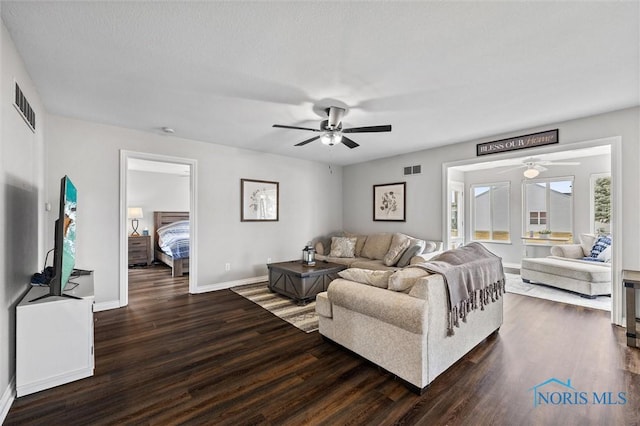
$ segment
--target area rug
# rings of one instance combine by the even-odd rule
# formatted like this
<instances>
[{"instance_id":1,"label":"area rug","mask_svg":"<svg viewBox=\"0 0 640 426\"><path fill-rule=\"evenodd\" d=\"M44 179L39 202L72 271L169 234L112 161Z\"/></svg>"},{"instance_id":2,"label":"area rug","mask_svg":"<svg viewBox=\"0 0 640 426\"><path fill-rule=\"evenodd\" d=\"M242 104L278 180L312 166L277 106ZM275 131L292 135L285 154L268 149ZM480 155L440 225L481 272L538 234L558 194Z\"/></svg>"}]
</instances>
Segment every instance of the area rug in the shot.
<instances>
[{"instance_id":1,"label":"area rug","mask_svg":"<svg viewBox=\"0 0 640 426\"><path fill-rule=\"evenodd\" d=\"M543 285L537 284L524 283L521 279L520 275L517 274L505 273L506 279L505 290L510 293L518 294L533 297L592 308L609 311L611 310L611 297L607 296L599 296L594 299L588 299L574 293Z\"/></svg>"},{"instance_id":2,"label":"area rug","mask_svg":"<svg viewBox=\"0 0 640 426\"><path fill-rule=\"evenodd\" d=\"M315 309L315 301L299 307L296 302L289 298L269 291L266 281L261 283L239 286L230 289L234 292L257 304L268 311L301 330L308 333L318 330L318 318Z\"/></svg>"}]
</instances>

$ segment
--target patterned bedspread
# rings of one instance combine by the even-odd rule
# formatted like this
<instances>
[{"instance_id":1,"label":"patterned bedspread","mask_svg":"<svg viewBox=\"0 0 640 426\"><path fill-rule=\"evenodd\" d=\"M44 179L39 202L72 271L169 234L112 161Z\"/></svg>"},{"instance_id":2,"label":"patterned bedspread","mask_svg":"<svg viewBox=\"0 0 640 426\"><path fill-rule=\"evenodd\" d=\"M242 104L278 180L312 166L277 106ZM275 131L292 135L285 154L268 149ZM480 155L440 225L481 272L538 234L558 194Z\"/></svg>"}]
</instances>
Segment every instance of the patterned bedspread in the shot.
<instances>
[{"instance_id":1,"label":"patterned bedspread","mask_svg":"<svg viewBox=\"0 0 640 426\"><path fill-rule=\"evenodd\" d=\"M162 227L157 230L158 236L158 243L162 251L175 259L189 258L189 221L178 221Z\"/></svg>"}]
</instances>

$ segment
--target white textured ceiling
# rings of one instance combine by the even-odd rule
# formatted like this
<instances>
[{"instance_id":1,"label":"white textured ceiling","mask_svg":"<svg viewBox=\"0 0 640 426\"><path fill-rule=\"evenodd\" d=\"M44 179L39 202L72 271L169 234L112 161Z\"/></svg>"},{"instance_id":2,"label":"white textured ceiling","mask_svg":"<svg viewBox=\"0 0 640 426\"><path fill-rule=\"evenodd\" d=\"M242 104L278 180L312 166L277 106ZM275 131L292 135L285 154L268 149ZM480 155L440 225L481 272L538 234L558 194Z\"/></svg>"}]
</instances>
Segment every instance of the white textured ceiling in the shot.
<instances>
[{"instance_id":1,"label":"white textured ceiling","mask_svg":"<svg viewBox=\"0 0 640 426\"><path fill-rule=\"evenodd\" d=\"M75 2L1 1L1 14L49 113L158 133L163 126L174 128L179 137L338 164L350 164L632 106L640 104L639 2L614 2L290 2L274 1L252 2ZM319 122L318 107L337 103L349 106L344 127L392 124L392 133L353 134L360 147L352 150L342 145L328 148L317 141L303 147L292 145L315 135L310 132L271 128L274 123L317 128Z\"/></svg>"}]
</instances>

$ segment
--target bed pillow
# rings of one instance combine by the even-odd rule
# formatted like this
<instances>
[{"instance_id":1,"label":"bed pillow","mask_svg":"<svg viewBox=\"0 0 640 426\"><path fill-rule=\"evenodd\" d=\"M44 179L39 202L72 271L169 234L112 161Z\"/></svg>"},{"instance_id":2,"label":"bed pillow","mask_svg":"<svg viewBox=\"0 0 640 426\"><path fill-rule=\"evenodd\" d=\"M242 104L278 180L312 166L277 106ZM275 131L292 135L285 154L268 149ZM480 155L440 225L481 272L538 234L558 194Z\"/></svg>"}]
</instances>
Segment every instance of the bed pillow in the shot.
<instances>
[{"instance_id":1,"label":"bed pillow","mask_svg":"<svg viewBox=\"0 0 640 426\"><path fill-rule=\"evenodd\" d=\"M355 250L357 238L353 237L332 237L331 246L331 250L329 254L330 257L347 258L351 258L355 257Z\"/></svg>"},{"instance_id":2,"label":"bed pillow","mask_svg":"<svg viewBox=\"0 0 640 426\"><path fill-rule=\"evenodd\" d=\"M388 287L389 278L393 273L393 271L376 270L372 270L356 268L350 268L339 272L338 275L344 279L385 289Z\"/></svg>"}]
</instances>

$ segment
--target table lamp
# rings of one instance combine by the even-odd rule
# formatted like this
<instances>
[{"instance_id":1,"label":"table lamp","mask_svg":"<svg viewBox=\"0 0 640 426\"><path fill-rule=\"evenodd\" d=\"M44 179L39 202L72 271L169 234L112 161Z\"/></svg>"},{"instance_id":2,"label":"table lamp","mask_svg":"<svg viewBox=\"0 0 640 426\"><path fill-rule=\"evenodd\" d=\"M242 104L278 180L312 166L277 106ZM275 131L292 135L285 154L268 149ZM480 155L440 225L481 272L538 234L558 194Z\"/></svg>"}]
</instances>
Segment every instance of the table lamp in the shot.
<instances>
[{"instance_id":1,"label":"table lamp","mask_svg":"<svg viewBox=\"0 0 640 426\"><path fill-rule=\"evenodd\" d=\"M130 236L140 236L140 235L137 231L139 223L138 219L144 218L143 217L143 213L142 208L138 207L132 207L128 208L128 216L132 221L132 227L133 231Z\"/></svg>"}]
</instances>

